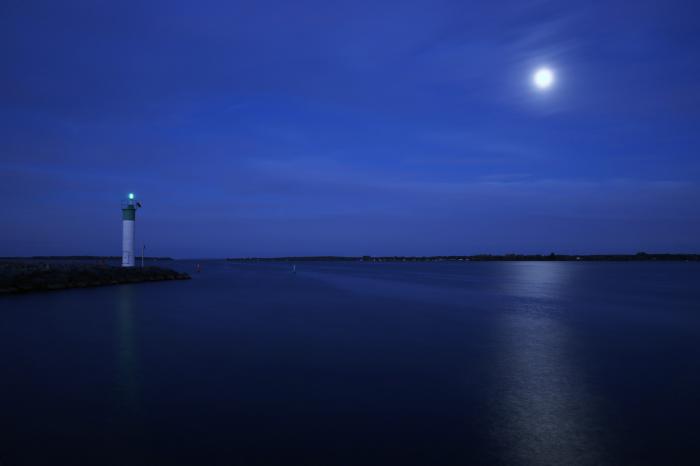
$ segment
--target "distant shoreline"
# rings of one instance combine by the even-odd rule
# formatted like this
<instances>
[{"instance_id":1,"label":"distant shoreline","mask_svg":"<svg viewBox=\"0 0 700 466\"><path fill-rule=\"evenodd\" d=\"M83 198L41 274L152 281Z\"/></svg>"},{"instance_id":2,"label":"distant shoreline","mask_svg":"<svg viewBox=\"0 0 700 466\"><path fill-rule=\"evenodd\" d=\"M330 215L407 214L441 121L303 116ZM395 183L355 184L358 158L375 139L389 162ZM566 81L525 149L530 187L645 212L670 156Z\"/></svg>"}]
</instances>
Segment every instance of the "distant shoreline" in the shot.
<instances>
[{"instance_id":1,"label":"distant shoreline","mask_svg":"<svg viewBox=\"0 0 700 466\"><path fill-rule=\"evenodd\" d=\"M239 258L227 258L226 261L239 262L301 262L324 261L347 262L413 262L472 261L612 261L621 261L625 262L636 261L700 261L700 254L647 253L640 252L636 254L601 254L585 255L553 254L543 255L538 254L532 255L515 254L495 255L486 254L457 256L294 256L263 258L259 257Z\"/></svg>"}]
</instances>

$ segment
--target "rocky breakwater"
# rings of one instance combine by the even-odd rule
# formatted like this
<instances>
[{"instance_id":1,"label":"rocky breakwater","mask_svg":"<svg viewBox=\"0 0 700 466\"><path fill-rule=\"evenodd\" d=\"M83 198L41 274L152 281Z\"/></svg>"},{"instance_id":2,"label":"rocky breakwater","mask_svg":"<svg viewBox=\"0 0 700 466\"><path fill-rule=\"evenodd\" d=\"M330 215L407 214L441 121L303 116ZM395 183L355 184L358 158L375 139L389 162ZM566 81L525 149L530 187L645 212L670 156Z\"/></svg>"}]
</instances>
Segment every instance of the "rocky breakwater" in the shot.
<instances>
[{"instance_id":1,"label":"rocky breakwater","mask_svg":"<svg viewBox=\"0 0 700 466\"><path fill-rule=\"evenodd\" d=\"M133 283L169 280L186 280L192 278L187 274L156 266L125 268L100 264L52 263L31 263L11 261L0 262L0 294L18 293L36 291L45 291Z\"/></svg>"}]
</instances>

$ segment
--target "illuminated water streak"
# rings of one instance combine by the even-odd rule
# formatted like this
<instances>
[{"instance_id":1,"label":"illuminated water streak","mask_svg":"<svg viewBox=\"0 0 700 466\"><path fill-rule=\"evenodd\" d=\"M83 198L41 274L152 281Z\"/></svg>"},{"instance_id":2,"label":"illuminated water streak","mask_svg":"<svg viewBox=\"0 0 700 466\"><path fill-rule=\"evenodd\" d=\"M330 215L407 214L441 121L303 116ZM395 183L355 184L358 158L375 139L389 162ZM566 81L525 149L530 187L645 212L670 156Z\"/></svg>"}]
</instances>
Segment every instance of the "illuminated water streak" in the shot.
<instances>
[{"instance_id":1,"label":"illuminated water streak","mask_svg":"<svg viewBox=\"0 0 700 466\"><path fill-rule=\"evenodd\" d=\"M575 269L555 262L513 264L513 273L504 292L522 299L518 307L502 313L500 334L502 338L496 380L498 397L494 409L497 413L494 434L510 464L555 465L590 465L607 464L601 453L600 440L596 432L596 406L585 390L585 384L572 358L572 334L562 315L565 311L562 298L569 282L575 279Z\"/></svg>"},{"instance_id":2,"label":"illuminated water streak","mask_svg":"<svg viewBox=\"0 0 700 466\"><path fill-rule=\"evenodd\" d=\"M118 378L118 385L121 396L121 401L125 408L133 411L136 408L138 395L137 365L136 348L134 333L133 298L133 286L119 286L118 295L117 330L117 348Z\"/></svg>"}]
</instances>

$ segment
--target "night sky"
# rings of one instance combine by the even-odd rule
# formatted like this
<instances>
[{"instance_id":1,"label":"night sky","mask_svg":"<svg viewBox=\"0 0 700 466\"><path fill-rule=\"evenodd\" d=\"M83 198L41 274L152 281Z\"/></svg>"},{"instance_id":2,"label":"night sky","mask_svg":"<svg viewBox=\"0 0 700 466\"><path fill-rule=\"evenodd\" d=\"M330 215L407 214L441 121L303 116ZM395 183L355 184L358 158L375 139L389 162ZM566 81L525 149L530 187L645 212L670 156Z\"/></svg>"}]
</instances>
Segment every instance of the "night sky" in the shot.
<instances>
[{"instance_id":1,"label":"night sky","mask_svg":"<svg viewBox=\"0 0 700 466\"><path fill-rule=\"evenodd\" d=\"M700 3L696 1L367 1L54 1L4 1L0 4L1 67L0 78L0 193L4 200L1 227L0 255L78 254L121 255L121 200L132 190L143 203L137 219L137 244L146 243L148 254L187 257L307 255L410 255L504 253L700 252ZM532 74L543 65L555 72L554 86L543 91L533 86Z\"/></svg>"}]
</instances>

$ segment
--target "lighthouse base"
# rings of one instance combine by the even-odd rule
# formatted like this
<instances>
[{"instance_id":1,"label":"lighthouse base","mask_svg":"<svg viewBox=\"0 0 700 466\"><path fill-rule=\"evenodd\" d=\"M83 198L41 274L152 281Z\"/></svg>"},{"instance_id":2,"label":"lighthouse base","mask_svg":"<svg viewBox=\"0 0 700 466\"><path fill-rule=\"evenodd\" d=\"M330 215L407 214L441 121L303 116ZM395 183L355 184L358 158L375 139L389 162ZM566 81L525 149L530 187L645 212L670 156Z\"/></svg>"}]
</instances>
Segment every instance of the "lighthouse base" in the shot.
<instances>
[{"instance_id":1,"label":"lighthouse base","mask_svg":"<svg viewBox=\"0 0 700 466\"><path fill-rule=\"evenodd\" d=\"M123 220L123 232L122 263L122 267L135 267L134 246L134 226L135 222L132 220Z\"/></svg>"}]
</instances>

